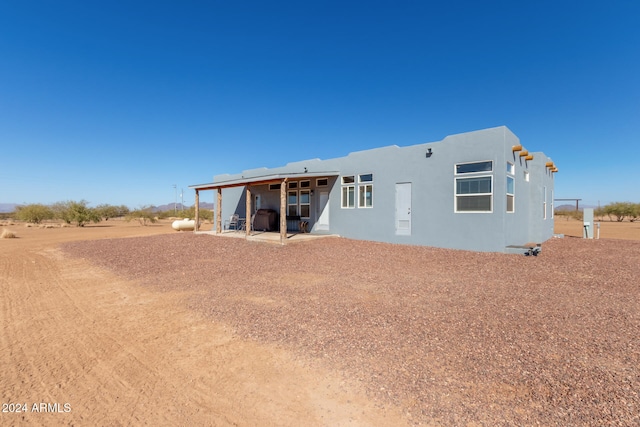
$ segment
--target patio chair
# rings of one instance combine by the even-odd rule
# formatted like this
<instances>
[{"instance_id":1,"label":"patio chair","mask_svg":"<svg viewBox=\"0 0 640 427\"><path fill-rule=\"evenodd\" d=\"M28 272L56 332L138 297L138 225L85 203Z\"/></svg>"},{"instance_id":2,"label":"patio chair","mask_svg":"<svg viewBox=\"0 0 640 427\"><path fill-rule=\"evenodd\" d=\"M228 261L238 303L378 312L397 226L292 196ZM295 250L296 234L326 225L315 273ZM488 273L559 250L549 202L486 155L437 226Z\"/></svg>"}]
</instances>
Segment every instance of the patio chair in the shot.
<instances>
[{"instance_id":1,"label":"patio chair","mask_svg":"<svg viewBox=\"0 0 640 427\"><path fill-rule=\"evenodd\" d=\"M239 215L237 214L232 214L229 220L225 221L225 224L224 229L227 230L232 230L232 229L237 231L240 230L240 226Z\"/></svg>"},{"instance_id":2,"label":"patio chair","mask_svg":"<svg viewBox=\"0 0 640 427\"><path fill-rule=\"evenodd\" d=\"M255 217L255 214L254 214L252 216L251 214L249 225L250 227L250 231L254 231L253 225ZM242 231L246 231L247 223L246 219L245 221L241 221L241 229Z\"/></svg>"}]
</instances>

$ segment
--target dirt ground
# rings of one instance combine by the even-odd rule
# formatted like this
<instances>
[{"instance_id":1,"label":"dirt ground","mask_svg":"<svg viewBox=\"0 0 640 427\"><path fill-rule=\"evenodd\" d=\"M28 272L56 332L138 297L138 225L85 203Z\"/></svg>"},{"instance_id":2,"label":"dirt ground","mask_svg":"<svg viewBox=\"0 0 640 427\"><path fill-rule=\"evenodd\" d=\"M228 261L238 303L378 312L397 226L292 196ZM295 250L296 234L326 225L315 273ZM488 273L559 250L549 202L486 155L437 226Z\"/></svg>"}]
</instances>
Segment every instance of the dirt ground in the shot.
<instances>
[{"instance_id":1,"label":"dirt ground","mask_svg":"<svg viewBox=\"0 0 640 427\"><path fill-rule=\"evenodd\" d=\"M79 257L72 257L61 250L60 243L67 242L174 234L168 222L142 227L133 223L111 221L82 228L28 228L18 224L5 227L18 234L16 239L0 239L0 313L2 329L0 336L0 425L160 425L317 426L409 425L416 421L406 415L407 406L373 398L357 381L351 381L329 365L311 364L289 347L273 342L243 338L226 323L217 321L193 308L193 291L139 286L141 281L118 273ZM601 222L601 239L640 239L640 223ZM570 236L582 236L582 225L579 221L556 220L555 232ZM129 263L135 266L136 253L124 253L133 260ZM453 397L439 396L445 403Z\"/></svg>"},{"instance_id":2,"label":"dirt ground","mask_svg":"<svg viewBox=\"0 0 640 427\"><path fill-rule=\"evenodd\" d=\"M188 309L177 292L161 293L146 290L135 283L81 260L65 257L57 247L60 242L175 233L167 223L142 227L133 223L111 221L82 228L26 228L20 224L7 227L18 234L16 239L0 239L1 334L0 339L0 425L208 425L212 426L325 425L406 425L396 408L374 406L360 390L351 388L334 373L310 368L282 349L237 338L223 327Z\"/></svg>"},{"instance_id":3,"label":"dirt ground","mask_svg":"<svg viewBox=\"0 0 640 427\"><path fill-rule=\"evenodd\" d=\"M605 220L601 221L597 219L593 222L600 225L600 238L607 239L617 239L640 240L640 221L633 222L625 221L621 222ZM554 229L555 233L562 234L573 237L583 237L583 222L578 220L564 217L557 217L555 220L555 225Z\"/></svg>"}]
</instances>

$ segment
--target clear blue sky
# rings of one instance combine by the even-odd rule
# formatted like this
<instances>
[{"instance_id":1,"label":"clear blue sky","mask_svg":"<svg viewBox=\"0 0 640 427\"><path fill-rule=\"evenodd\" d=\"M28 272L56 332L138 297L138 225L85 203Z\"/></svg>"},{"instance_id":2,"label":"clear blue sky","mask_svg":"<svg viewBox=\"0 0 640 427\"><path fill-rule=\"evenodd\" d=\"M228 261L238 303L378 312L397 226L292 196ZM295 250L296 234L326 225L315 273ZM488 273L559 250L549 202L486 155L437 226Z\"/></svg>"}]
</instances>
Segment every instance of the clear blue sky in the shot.
<instances>
[{"instance_id":1,"label":"clear blue sky","mask_svg":"<svg viewBox=\"0 0 640 427\"><path fill-rule=\"evenodd\" d=\"M174 184L185 190L185 204L193 204L194 194L187 185L211 182L213 175L258 167L273 167L304 159L340 157L354 151L395 144L402 146L441 140L447 135L506 124L530 151L543 151L559 165L554 196L582 198L586 205L640 199L640 2L636 0L586 1L286 1L56 1L3 0L0 9L0 203L44 203L84 199L93 204L158 205L175 201Z\"/></svg>"}]
</instances>

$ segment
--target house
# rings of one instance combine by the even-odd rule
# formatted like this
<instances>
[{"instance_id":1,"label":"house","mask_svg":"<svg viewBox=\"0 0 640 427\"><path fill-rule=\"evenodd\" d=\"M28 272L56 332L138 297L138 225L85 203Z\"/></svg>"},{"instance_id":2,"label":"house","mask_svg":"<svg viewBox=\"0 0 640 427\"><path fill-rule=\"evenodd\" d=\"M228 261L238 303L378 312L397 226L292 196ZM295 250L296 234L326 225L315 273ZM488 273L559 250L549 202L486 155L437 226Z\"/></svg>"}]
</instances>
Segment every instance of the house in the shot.
<instances>
[{"instance_id":1,"label":"house","mask_svg":"<svg viewBox=\"0 0 640 427\"><path fill-rule=\"evenodd\" d=\"M234 214L247 218L269 212L279 216L274 231L279 230L283 239L287 230L297 230L303 220L310 233L326 233L356 239L491 252L510 252L509 247L541 243L553 236L553 201L555 165L543 152L529 152L506 126L487 129L448 136L441 141L401 147L395 145L351 153L344 157L326 160L314 159L290 163L282 167L253 169L234 175L216 175L212 183L189 186L196 191L196 207L201 191L212 190L217 191L215 214L216 232L222 232L223 220Z\"/></svg>"}]
</instances>

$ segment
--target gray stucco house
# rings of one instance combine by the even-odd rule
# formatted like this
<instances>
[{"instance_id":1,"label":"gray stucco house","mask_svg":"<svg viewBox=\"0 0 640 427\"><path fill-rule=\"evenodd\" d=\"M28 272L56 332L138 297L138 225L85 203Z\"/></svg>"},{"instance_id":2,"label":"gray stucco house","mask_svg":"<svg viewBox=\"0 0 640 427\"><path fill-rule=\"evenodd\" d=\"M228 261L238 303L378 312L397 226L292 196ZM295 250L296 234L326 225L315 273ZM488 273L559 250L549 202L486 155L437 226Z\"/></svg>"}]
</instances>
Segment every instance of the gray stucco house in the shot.
<instances>
[{"instance_id":1,"label":"gray stucco house","mask_svg":"<svg viewBox=\"0 0 640 427\"><path fill-rule=\"evenodd\" d=\"M307 225L310 233L336 234L348 238L479 251L510 252L510 247L543 243L553 235L554 174L558 169L549 157L541 152L528 152L513 133L505 126L448 136L441 141L401 147L395 145L351 153L344 157L326 160L314 159L290 163L282 167L253 169L234 175L216 175L212 183L189 186L196 190L196 207L202 190L218 191L215 212L216 232L222 232L224 222L234 214L246 219L269 212L278 217L277 226L260 226L282 233Z\"/></svg>"}]
</instances>

